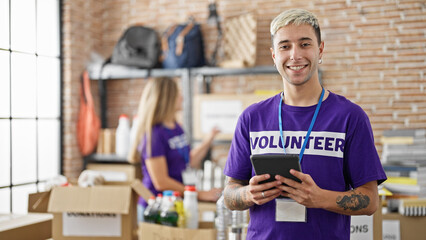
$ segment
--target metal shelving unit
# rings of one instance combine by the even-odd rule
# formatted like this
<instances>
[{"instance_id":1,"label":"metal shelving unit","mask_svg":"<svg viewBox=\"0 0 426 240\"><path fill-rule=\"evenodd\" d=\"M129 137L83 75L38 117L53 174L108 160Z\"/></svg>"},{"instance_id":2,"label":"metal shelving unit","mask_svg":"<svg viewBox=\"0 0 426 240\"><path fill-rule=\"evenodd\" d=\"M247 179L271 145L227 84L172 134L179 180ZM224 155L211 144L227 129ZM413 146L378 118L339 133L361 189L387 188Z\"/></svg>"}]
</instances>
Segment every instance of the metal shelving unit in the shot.
<instances>
[{"instance_id":1,"label":"metal shelving unit","mask_svg":"<svg viewBox=\"0 0 426 240\"><path fill-rule=\"evenodd\" d=\"M230 68L208 67L192 68L170 69L141 69L111 64L107 64L100 73L100 66L89 69L89 75L91 80L97 80L99 85L100 109L102 128L107 127L106 107L107 97L106 83L108 80L119 79L134 79L136 78L145 79L149 77L179 77L182 82L182 89L184 97L183 107L184 127L185 131L187 132L190 143L194 142L192 135L192 121L193 87L194 79L196 79L201 92L209 93L211 78L215 76L249 75L272 74L278 74L277 70L272 66L258 66L250 68ZM91 159L95 159L99 161L111 161L111 156L97 156L96 154L89 158Z\"/></svg>"}]
</instances>

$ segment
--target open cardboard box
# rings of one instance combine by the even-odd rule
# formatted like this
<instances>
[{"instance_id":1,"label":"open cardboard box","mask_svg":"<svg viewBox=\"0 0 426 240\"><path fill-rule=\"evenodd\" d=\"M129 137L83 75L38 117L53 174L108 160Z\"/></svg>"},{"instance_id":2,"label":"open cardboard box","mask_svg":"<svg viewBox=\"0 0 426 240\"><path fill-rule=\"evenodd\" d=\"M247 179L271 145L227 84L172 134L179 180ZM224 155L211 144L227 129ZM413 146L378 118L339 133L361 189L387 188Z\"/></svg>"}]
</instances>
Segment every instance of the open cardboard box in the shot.
<instances>
[{"instance_id":1,"label":"open cardboard box","mask_svg":"<svg viewBox=\"0 0 426 240\"><path fill-rule=\"evenodd\" d=\"M56 187L51 190L48 206L48 212L53 213L52 234L53 239L58 240L73 240L90 238L91 240L114 239L134 240L138 239L137 232L136 203L139 195L147 200L152 194L149 190L145 188L139 180L135 180L130 185L112 186L105 185L86 188L78 187Z\"/></svg>"},{"instance_id":2,"label":"open cardboard box","mask_svg":"<svg viewBox=\"0 0 426 240\"><path fill-rule=\"evenodd\" d=\"M42 192L32 193L28 195L28 212L31 213L47 213L49 200L50 198L50 191L44 191L46 192Z\"/></svg>"},{"instance_id":3,"label":"open cardboard box","mask_svg":"<svg viewBox=\"0 0 426 240\"><path fill-rule=\"evenodd\" d=\"M199 206L200 220L198 229L190 229L174 227L160 225L158 224L147 223L145 222L139 223L139 240L150 240L154 239L169 240L196 240L200 239L207 240L216 240L217 232L213 221L203 221L202 219L203 213L212 213L213 215L216 210L216 203L199 202Z\"/></svg>"},{"instance_id":4,"label":"open cardboard box","mask_svg":"<svg viewBox=\"0 0 426 240\"><path fill-rule=\"evenodd\" d=\"M139 235L139 240L151 240L155 239L168 240L200 240L198 239L207 240L216 240L217 232L214 226L214 222L200 222L198 229L189 229L174 227L165 226L157 224L143 222L139 224L139 229L138 233Z\"/></svg>"},{"instance_id":5,"label":"open cardboard box","mask_svg":"<svg viewBox=\"0 0 426 240\"><path fill-rule=\"evenodd\" d=\"M55 187L49 192L30 194L29 203L29 210L42 212L46 210L53 214L52 233L52 238L56 240L75 240L88 239L92 240L111 239L129 239L133 240L140 239L195 239L212 240L216 239L216 230L213 222L200 222L200 229L188 229L172 227L146 223L140 223L138 228L136 214L136 208L138 196L142 196L146 201L153 194L141 184L140 180L135 180L131 184L117 185L105 185L86 188L76 187L72 186L68 187ZM200 212L211 211L215 211L215 203L199 203L200 208Z\"/></svg>"},{"instance_id":6,"label":"open cardboard box","mask_svg":"<svg viewBox=\"0 0 426 240\"><path fill-rule=\"evenodd\" d=\"M213 217L213 221L211 221L210 216L215 214L216 210L216 204L208 202L198 202L199 212L199 218L200 220L198 229L190 229L174 227L160 225L158 224L147 223L145 222L139 223L139 229L138 233L139 237L139 240L150 240L154 239L169 240L197 240L201 239L206 240L216 240L217 231L214 225L214 215ZM207 214L209 217L202 217Z\"/></svg>"}]
</instances>

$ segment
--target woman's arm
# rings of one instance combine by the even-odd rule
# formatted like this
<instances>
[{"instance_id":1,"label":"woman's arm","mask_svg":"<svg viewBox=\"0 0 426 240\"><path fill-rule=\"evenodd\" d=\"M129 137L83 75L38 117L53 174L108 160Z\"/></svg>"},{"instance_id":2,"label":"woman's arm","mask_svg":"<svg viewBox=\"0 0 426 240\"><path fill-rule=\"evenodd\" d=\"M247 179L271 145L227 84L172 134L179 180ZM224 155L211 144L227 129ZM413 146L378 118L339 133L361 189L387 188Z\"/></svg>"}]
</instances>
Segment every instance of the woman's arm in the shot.
<instances>
[{"instance_id":1,"label":"woman's arm","mask_svg":"<svg viewBox=\"0 0 426 240\"><path fill-rule=\"evenodd\" d=\"M178 181L170 177L168 173L168 167L166 159L164 156L148 158L145 162L146 166L149 173L154 186L156 190L160 191L169 190L178 191L182 193L184 192L184 185Z\"/></svg>"},{"instance_id":2,"label":"woman's arm","mask_svg":"<svg viewBox=\"0 0 426 240\"><path fill-rule=\"evenodd\" d=\"M199 145L192 150L191 149L190 156L190 166L194 168L200 168L200 165L202 160L206 155L216 135L220 132L217 128L213 128L210 133L204 141Z\"/></svg>"},{"instance_id":3,"label":"woman's arm","mask_svg":"<svg viewBox=\"0 0 426 240\"><path fill-rule=\"evenodd\" d=\"M153 157L146 160L145 162L152 181L156 190L160 191L169 190L178 191L182 193L184 192L184 185L178 181L172 178L168 174L168 168L165 156L161 156L159 157ZM208 191L198 191L198 199L204 201L217 201L221 193L221 189L214 188Z\"/></svg>"}]
</instances>

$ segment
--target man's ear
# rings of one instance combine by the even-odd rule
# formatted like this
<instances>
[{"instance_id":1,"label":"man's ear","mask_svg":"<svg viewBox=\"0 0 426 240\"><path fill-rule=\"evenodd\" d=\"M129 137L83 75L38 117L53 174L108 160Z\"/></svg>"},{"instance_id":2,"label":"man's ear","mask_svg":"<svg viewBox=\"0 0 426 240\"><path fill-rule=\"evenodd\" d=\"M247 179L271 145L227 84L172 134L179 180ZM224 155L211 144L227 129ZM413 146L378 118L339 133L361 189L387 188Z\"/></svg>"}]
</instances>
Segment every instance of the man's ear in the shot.
<instances>
[{"instance_id":1,"label":"man's ear","mask_svg":"<svg viewBox=\"0 0 426 240\"><path fill-rule=\"evenodd\" d=\"M271 52L271 56L274 62L275 62L275 55L274 50L271 46L270 50Z\"/></svg>"},{"instance_id":2,"label":"man's ear","mask_svg":"<svg viewBox=\"0 0 426 240\"><path fill-rule=\"evenodd\" d=\"M321 59L323 56L324 45L324 41L322 41L319 47L319 58Z\"/></svg>"}]
</instances>

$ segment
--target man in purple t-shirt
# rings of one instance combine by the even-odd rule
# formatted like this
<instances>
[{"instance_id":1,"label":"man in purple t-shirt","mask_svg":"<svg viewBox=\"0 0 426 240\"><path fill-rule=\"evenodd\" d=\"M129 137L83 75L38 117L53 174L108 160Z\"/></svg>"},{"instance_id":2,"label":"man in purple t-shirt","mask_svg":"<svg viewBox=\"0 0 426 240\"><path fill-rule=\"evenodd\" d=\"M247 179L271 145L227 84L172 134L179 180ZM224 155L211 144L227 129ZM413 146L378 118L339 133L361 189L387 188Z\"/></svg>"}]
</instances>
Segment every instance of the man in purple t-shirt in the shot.
<instances>
[{"instance_id":1,"label":"man in purple t-shirt","mask_svg":"<svg viewBox=\"0 0 426 240\"><path fill-rule=\"evenodd\" d=\"M239 118L224 172L228 177L224 193L226 206L232 210L250 209L250 221L246 239L350 239L350 215L371 215L379 208L378 185L387 179L375 148L371 126L368 117L361 108L345 98L324 89L319 82L317 65L322 63L324 44L321 40L320 30L317 18L310 12L299 9L292 9L279 14L271 23L272 48L271 52L274 63L283 79L283 92L264 101L254 104L246 109ZM267 183L258 183L275 176L265 174L256 176L249 157L258 154L299 154L302 172L291 170L291 174L300 179L301 183L276 175L274 181Z\"/></svg>"}]
</instances>

